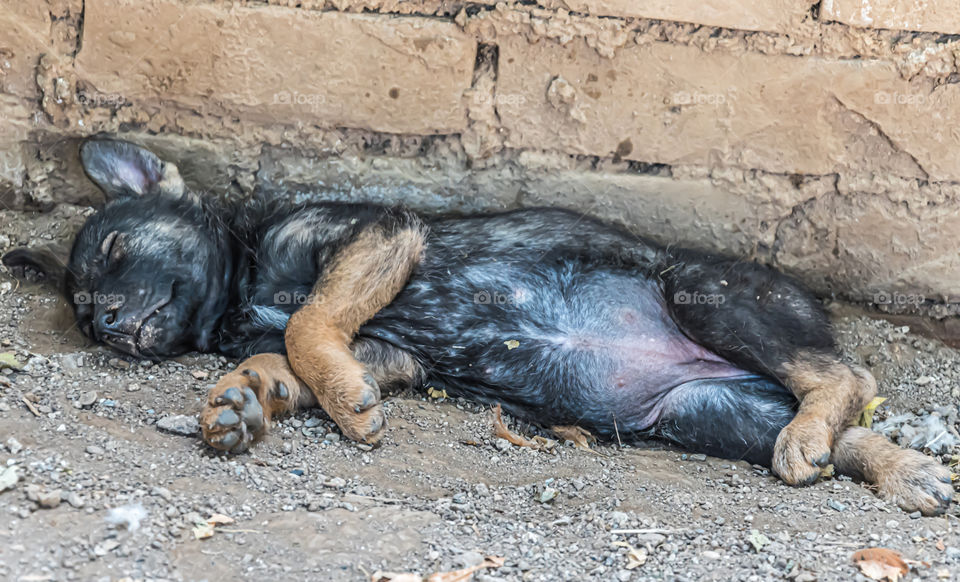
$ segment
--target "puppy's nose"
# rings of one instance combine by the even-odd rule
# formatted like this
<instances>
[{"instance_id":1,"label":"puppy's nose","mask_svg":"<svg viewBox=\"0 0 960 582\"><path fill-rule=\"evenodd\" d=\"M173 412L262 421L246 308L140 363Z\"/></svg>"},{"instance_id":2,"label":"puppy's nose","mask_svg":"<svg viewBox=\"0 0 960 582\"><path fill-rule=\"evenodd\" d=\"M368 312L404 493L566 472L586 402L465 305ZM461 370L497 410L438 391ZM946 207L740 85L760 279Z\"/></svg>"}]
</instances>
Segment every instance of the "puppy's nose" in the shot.
<instances>
[{"instance_id":1,"label":"puppy's nose","mask_svg":"<svg viewBox=\"0 0 960 582\"><path fill-rule=\"evenodd\" d=\"M107 336L125 336L134 334L138 328L139 319L133 314L126 314L122 313L119 307L109 307L104 309L97 320L97 326L102 335Z\"/></svg>"}]
</instances>

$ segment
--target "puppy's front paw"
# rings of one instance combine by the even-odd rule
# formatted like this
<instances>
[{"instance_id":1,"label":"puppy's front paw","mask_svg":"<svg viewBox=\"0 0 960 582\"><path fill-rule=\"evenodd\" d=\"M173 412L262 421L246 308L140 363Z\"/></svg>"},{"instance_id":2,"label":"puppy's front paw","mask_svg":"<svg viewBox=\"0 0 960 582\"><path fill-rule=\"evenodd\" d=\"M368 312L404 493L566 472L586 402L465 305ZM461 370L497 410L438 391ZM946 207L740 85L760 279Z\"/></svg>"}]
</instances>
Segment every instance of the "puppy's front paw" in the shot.
<instances>
[{"instance_id":1,"label":"puppy's front paw","mask_svg":"<svg viewBox=\"0 0 960 582\"><path fill-rule=\"evenodd\" d=\"M271 416L294 409L300 393L299 382L289 369L283 356L276 354L260 354L241 363L237 370L224 376L209 393L207 402L199 417L204 441L216 449L237 453L247 450L253 441L266 433Z\"/></svg>"},{"instance_id":2,"label":"puppy's front paw","mask_svg":"<svg viewBox=\"0 0 960 582\"><path fill-rule=\"evenodd\" d=\"M787 426L782 429L776 440L772 462L772 470L787 484L795 486L808 485L816 481L824 467L828 465L831 452L831 431L823 421L811 416L798 415Z\"/></svg>"},{"instance_id":3,"label":"puppy's front paw","mask_svg":"<svg viewBox=\"0 0 960 582\"><path fill-rule=\"evenodd\" d=\"M355 382L343 381L329 388L325 393L326 398L320 403L348 438L369 444L374 444L382 438L387 423L381 402L381 392L378 384L371 374L364 372Z\"/></svg>"},{"instance_id":4,"label":"puppy's front paw","mask_svg":"<svg viewBox=\"0 0 960 582\"><path fill-rule=\"evenodd\" d=\"M949 506L953 496L953 489L949 470L934 459L915 450L901 449L896 456L884 461L884 465L879 469L877 481L878 495L882 498L895 503L905 511L911 512L918 511L927 516L943 514Z\"/></svg>"}]
</instances>

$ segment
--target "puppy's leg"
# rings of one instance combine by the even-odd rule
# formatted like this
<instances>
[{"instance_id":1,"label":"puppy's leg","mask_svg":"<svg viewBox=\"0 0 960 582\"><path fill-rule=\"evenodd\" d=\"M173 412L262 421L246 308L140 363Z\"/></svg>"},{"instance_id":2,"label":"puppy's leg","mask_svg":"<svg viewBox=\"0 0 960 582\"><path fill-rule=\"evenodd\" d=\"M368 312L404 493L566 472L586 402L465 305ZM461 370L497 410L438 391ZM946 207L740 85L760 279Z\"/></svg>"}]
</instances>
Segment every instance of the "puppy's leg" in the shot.
<instances>
[{"instance_id":1,"label":"puppy's leg","mask_svg":"<svg viewBox=\"0 0 960 582\"><path fill-rule=\"evenodd\" d=\"M879 496L896 504L906 511L920 511L925 515L937 515L946 512L952 498L953 489L949 470L930 457L914 450L900 448L882 435L862 427L850 427L841 434L834 447L831 459L837 472L873 483L877 486Z\"/></svg>"},{"instance_id":2,"label":"puppy's leg","mask_svg":"<svg viewBox=\"0 0 960 582\"><path fill-rule=\"evenodd\" d=\"M247 449L253 441L265 433L272 418L284 413L315 404L315 398L307 386L298 379L288 365L286 357L281 354L266 353L252 356L240 364L236 370L225 375L209 393L207 402L199 417L204 441L214 448L234 452L241 452Z\"/></svg>"},{"instance_id":3,"label":"puppy's leg","mask_svg":"<svg viewBox=\"0 0 960 582\"><path fill-rule=\"evenodd\" d=\"M319 281L305 306L291 317L286 328L285 341L291 367L316 396L318 402L349 438L370 443L375 442L382 436L385 420L380 401L380 388L375 378L353 355L349 346L360 326L393 300L405 284L420 259L425 243L425 232L418 222L411 220L404 226L378 224L367 228L339 253Z\"/></svg>"},{"instance_id":4,"label":"puppy's leg","mask_svg":"<svg viewBox=\"0 0 960 582\"><path fill-rule=\"evenodd\" d=\"M810 483L816 479L822 466L828 463L832 446L837 438L875 394L877 384L866 370L845 366L837 355L828 319L816 299L798 283L772 269L751 263L715 259L693 253L683 253L676 256L673 264L662 273L667 302L674 320L689 337L742 368L774 378L790 389L800 402L797 415L778 437L771 467L786 482L793 485ZM690 301L694 294L713 296L710 302Z\"/></svg>"},{"instance_id":5,"label":"puppy's leg","mask_svg":"<svg viewBox=\"0 0 960 582\"><path fill-rule=\"evenodd\" d=\"M863 368L843 364L834 355L814 352L801 352L792 360L784 364L780 371L782 381L801 401L796 418L778 435L772 466L773 470L786 482L793 485L810 483L816 480L822 467L828 463L837 438L876 394L876 383L871 373Z\"/></svg>"}]
</instances>

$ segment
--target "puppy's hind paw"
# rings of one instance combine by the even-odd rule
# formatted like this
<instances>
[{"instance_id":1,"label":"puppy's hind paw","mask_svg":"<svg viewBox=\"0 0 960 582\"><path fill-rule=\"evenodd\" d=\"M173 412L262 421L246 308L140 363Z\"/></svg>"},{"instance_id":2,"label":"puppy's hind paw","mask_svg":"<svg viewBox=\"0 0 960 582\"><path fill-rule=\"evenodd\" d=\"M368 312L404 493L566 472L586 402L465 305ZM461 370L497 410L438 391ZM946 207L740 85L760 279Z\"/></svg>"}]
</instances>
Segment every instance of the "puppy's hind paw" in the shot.
<instances>
[{"instance_id":1,"label":"puppy's hind paw","mask_svg":"<svg viewBox=\"0 0 960 582\"><path fill-rule=\"evenodd\" d=\"M931 516L943 514L948 509L953 497L953 487L949 470L934 459L915 450L903 449L880 470L876 483L880 497L896 504L907 512L919 511L924 515Z\"/></svg>"}]
</instances>

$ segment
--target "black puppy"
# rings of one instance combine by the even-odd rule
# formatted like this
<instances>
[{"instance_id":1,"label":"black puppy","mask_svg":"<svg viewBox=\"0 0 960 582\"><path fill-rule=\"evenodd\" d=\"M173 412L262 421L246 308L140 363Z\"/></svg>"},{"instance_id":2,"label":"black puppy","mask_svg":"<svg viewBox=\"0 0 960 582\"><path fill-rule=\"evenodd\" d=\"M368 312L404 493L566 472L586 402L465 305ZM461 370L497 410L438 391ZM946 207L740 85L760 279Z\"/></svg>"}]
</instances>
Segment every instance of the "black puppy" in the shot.
<instances>
[{"instance_id":1,"label":"black puppy","mask_svg":"<svg viewBox=\"0 0 960 582\"><path fill-rule=\"evenodd\" d=\"M320 404L352 439L375 442L386 425L380 401L380 387L429 384L485 402L502 404L512 414L548 426L574 425L604 436L655 435L693 451L769 465L787 484L811 483L829 462L839 471L877 484L879 493L909 510L943 513L953 496L948 471L928 456L898 448L881 436L849 424L875 393L875 383L868 371L840 363L827 320L817 300L794 280L761 265L659 246L589 217L555 209L533 209L481 216L423 219L407 211L362 204L324 203L297 206L263 201L230 206L198 197L186 188L174 166L130 143L93 139L80 148L84 168L110 200L80 230L61 279L82 331L91 338L138 357L164 358L195 349L249 358L216 385L201 416L205 440L216 448L240 452L265 431L272 416L305 406ZM51 260L27 248L6 254L5 264L50 269Z\"/></svg>"}]
</instances>

